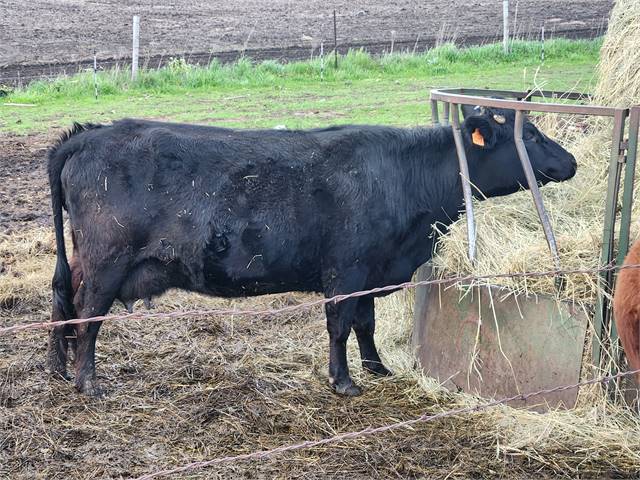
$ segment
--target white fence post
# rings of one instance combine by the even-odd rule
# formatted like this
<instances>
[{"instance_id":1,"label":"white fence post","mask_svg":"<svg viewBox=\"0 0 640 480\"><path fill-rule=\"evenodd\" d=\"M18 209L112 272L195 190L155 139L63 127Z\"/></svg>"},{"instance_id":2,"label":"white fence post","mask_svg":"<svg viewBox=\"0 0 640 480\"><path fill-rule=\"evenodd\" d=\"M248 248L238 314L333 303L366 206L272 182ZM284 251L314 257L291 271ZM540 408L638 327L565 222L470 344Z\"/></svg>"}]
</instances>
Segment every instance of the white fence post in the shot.
<instances>
[{"instance_id":1,"label":"white fence post","mask_svg":"<svg viewBox=\"0 0 640 480\"><path fill-rule=\"evenodd\" d=\"M133 18L133 40L132 63L132 81L135 81L137 79L138 71L139 44L139 35L140 27L139 16L135 15Z\"/></svg>"},{"instance_id":2,"label":"white fence post","mask_svg":"<svg viewBox=\"0 0 640 480\"><path fill-rule=\"evenodd\" d=\"M503 50L506 55L509 51L509 27L508 23L509 9L509 0L503 0Z\"/></svg>"}]
</instances>

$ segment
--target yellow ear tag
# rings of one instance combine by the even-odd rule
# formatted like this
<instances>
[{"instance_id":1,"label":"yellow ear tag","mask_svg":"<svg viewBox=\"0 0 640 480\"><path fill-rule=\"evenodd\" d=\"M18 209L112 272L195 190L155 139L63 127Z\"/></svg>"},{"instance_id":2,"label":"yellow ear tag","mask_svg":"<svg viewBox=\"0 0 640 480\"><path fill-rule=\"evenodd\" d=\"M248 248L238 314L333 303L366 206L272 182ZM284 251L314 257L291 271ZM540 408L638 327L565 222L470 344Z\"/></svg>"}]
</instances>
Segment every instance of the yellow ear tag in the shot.
<instances>
[{"instance_id":1,"label":"yellow ear tag","mask_svg":"<svg viewBox=\"0 0 640 480\"><path fill-rule=\"evenodd\" d=\"M485 142L483 137L479 129L477 127L472 134L472 140L474 144L480 146L484 146Z\"/></svg>"}]
</instances>

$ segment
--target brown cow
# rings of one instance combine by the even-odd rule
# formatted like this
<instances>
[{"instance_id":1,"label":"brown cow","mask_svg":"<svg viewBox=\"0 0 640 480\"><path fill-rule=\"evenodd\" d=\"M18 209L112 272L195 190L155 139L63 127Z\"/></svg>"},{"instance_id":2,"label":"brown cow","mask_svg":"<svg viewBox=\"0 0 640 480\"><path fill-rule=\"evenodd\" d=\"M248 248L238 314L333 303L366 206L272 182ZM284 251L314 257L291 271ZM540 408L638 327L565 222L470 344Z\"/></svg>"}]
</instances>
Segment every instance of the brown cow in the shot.
<instances>
[{"instance_id":1,"label":"brown cow","mask_svg":"<svg viewBox=\"0 0 640 480\"><path fill-rule=\"evenodd\" d=\"M614 297L614 314L616 327L630 368L634 370L640 369L640 268L630 268L619 271ZM636 241L632 246L625 259L624 265L640 265L640 241ZM640 384L640 374L636 374L637 379Z\"/></svg>"}]
</instances>

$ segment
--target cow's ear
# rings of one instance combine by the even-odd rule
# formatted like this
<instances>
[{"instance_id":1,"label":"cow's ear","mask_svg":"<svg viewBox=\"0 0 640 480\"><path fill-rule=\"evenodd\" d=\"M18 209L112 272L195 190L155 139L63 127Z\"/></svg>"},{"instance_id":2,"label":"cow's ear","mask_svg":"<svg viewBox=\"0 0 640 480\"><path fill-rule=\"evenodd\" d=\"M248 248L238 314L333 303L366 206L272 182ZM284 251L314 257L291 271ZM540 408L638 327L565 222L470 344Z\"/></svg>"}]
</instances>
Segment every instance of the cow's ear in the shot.
<instances>
[{"instance_id":1,"label":"cow's ear","mask_svg":"<svg viewBox=\"0 0 640 480\"><path fill-rule=\"evenodd\" d=\"M482 117L472 116L465 119L463 126L470 143L475 147L487 150L494 147L496 135L493 126L488 120Z\"/></svg>"},{"instance_id":2,"label":"cow's ear","mask_svg":"<svg viewBox=\"0 0 640 480\"><path fill-rule=\"evenodd\" d=\"M466 118L474 116L478 116L483 115L485 110L484 107L479 106L467 105L462 104L461 107L463 118L467 119Z\"/></svg>"}]
</instances>

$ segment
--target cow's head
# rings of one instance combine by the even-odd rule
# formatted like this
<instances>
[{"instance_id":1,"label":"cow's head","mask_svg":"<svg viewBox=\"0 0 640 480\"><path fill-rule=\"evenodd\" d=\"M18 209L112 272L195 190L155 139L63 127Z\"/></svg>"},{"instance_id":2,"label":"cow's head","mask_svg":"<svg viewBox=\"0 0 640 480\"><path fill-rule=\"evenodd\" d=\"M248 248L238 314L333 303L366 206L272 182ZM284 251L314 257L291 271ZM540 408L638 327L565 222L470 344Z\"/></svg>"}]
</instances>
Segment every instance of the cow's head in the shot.
<instances>
[{"instance_id":1,"label":"cow's head","mask_svg":"<svg viewBox=\"0 0 640 480\"><path fill-rule=\"evenodd\" d=\"M490 197L510 194L528 185L521 163L518 156L514 139L514 131L515 111L495 108L475 107L464 105L462 109L465 120L462 124L462 133L465 138L471 181L480 192L474 191L474 195ZM559 182L572 178L576 174L577 165L574 156L558 144L543 134L529 121L525 119L523 131L523 140L539 186L552 181Z\"/></svg>"}]
</instances>

